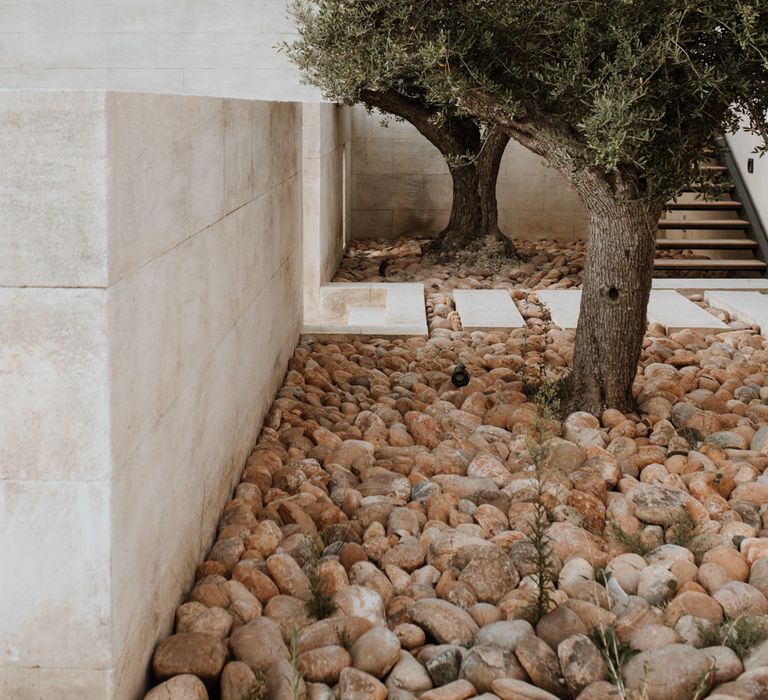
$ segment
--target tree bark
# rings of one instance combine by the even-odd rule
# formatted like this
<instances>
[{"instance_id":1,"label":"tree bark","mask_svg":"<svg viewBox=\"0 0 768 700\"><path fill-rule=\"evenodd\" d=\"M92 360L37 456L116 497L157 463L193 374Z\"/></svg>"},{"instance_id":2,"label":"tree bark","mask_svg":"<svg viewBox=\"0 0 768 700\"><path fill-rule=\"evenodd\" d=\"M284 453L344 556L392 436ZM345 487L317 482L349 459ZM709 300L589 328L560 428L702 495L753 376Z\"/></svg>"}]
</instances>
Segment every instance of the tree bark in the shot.
<instances>
[{"instance_id":1,"label":"tree bark","mask_svg":"<svg viewBox=\"0 0 768 700\"><path fill-rule=\"evenodd\" d=\"M574 181L587 211L588 221L587 253L579 319L574 350L574 368L566 383L565 412L586 411L598 416L607 407L627 412L635 409L632 390L647 324L646 313L651 288L657 224L661 211L661 205L638 198L638 191L631 179L606 179L593 173L583 177L576 175Z\"/></svg>"},{"instance_id":2,"label":"tree bark","mask_svg":"<svg viewBox=\"0 0 768 700\"><path fill-rule=\"evenodd\" d=\"M496 188L501 161L510 137L501 130L494 129L482 143L470 162L454 164L448 161L453 183L452 209L448 225L427 247L427 251L439 258L447 258L486 237L496 238L506 256L515 257L516 251L510 239L501 232L498 223L498 207ZM472 143L466 143L467 148L472 148Z\"/></svg>"},{"instance_id":3,"label":"tree bark","mask_svg":"<svg viewBox=\"0 0 768 700\"><path fill-rule=\"evenodd\" d=\"M511 257L516 256L516 250L510 239L501 232L498 225L498 208L496 188L501 159L511 137L501 129L493 128L484 140L478 125L473 119L448 115L437 119L437 112L419 101L392 90L381 92L363 91L361 98L366 105L395 115L409 122L440 151L447 163L452 177L453 196L449 223L424 250L440 259L446 259L486 236L497 237L504 252Z\"/></svg>"}]
</instances>

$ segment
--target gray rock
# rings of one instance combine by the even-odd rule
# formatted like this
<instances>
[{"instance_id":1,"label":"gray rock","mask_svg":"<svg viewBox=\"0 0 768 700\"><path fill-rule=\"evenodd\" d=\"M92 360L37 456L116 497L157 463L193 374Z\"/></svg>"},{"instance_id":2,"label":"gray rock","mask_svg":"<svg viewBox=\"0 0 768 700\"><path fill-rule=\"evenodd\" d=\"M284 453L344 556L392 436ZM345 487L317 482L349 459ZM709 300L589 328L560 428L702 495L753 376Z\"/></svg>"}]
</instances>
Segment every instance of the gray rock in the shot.
<instances>
[{"instance_id":1,"label":"gray rock","mask_svg":"<svg viewBox=\"0 0 768 700\"><path fill-rule=\"evenodd\" d=\"M506 652L497 647L476 645L467 653L461 668L461 678L468 680L478 692L491 692L493 682L500 678L516 678L522 680L528 677L512 652Z\"/></svg>"},{"instance_id":2,"label":"gray rock","mask_svg":"<svg viewBox=\"0 0 768 700\"><path fill-rule=\"evenodd\" d=\"M534 635L534 630L530 623L524 620L515 620L511 621L502 621L490 624L482 627L475 637L475 645L482 646L494 646L506 651L513 652L519 643L526 637Z\"/></svg>"},{"instance_id":3,"label":"gray rock","mask_svg":"<svg viewBox=\"0 0 768 700\"><path fill-rule=\"evenodd\" d=\"M628 497L634 505L635 516L642 521L653 525L668 526L685 515L685 505L690 497L688 494L670 488L649 484L641 484L629 490Z\"/></svg>"},{"instance_id":4,"label":"gray rock","mask_svg":"<svg viewBox=\"0 0 768 700\"><path fill-rule=\"evenodd\" d=\"M426 668L436 688L458 680L463 658L461 651L456 647L451 647L434 657L426 663Z\"/></svg>"},{"instance_id":5,"label":"gray rock","mask_svg":"<svg viewBox=\"0 0 768 700\"><path fill-rule=\"evenodd\" d=\"M608 670L601 653L589 637L584 634L577 634L562 641L557 648L557 653L563 675L570 691L575 696L590 684L605 679Z\"/></svg>"},{"instance_id":6,"label":"gray rock","mask_svg":"<svg viewBox=\"0 0 768 700\"><path fill-rule=\"evenodd\" d=\"M711 660L696 649L686 645L675 644L653 650L644 651L628 660L623 669L623 677L628 690L639 693L644 692L648 700L680 700L693 697L696 692L702 685L711 667Z\"/></svg>"},{"instance_id":7,"label":"gray rock","mask_svg":"<svg viewBox=\"0 0 768 700\"><path fill-rule=\"evenodd\" d=\"M515 649L515 654L519 662L535 685L558 697L565 698L569 693L561 673L558 658L552 649L543 641L532 635L522 640Z\"/></svg>"},{"instance_id":8,"label":"gray rock","mask_svg":"<svg viewBox=\"0 0 768 700\"><path fill-rule=\"evenodd\" d=\"M208 700L209 697L204 683L194 675L185 674L175 676L152 689L144 696L144 700Z\"/></svg>"},{"instance_id":9,"label":"gray rock","mask_svg":"<svg viewBox=\"0 0 768 700\"><path fill-rule=\"evenodd\" d=\"M473 641L474 635L478 630L478 626L467 612L446 601L435 598L426 598L417 601L410 607L410 614L412 622L420 626L434 639L440 643L466 645Z\"/></svg>"}]
</instances>

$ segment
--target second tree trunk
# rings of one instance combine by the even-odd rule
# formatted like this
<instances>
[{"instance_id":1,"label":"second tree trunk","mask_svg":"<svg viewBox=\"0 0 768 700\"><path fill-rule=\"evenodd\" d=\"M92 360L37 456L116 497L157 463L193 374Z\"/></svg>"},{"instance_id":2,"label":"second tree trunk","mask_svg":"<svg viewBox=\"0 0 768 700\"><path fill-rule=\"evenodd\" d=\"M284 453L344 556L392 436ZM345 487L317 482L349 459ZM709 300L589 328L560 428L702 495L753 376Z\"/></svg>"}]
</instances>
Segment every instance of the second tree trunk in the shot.
<instances>
[{"instance_id":1,"label":"second tree trunk","mask_svg":"<svg viewBox=\"0 0 768 700\"><path fill-rule=\"evenodd\" d=\"M428 252L439 258L448 258L487 237L495 238L505 254L511 257L516 255L514 244L499 230L496 190L501 160L510 139L505 133L493 131L472 157L461 163L452 163L452 154L443 154L448 162L452 178L453 200L448 226L428 245Z\"/></svg>"}]
</instances>

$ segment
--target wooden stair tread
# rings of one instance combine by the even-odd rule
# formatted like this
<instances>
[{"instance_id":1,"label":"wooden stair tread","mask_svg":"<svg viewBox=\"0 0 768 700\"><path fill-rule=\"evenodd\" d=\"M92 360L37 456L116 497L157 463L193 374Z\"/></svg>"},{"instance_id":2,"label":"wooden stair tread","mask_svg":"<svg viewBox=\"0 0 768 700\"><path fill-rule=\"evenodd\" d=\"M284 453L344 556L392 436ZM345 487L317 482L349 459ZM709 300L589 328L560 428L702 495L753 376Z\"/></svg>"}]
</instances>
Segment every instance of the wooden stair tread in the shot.
<instances>
[{"instance_id":1,"label":"wooden stair tread","mask_svg":"<svg viewBox=\"0 0 768 700\"><path fill-rule=\"evenodd\" d=\"M675 202L669 202L665 205L665 209L670 210L738 210L742 208L742 203L738 201L715 201L697 200L699 201Z\"/></svg>"},{"instance_id":2,"label":"wooden stair tread","mask_svg":"<svg viewBox=\"0 0 768 700\"><path fill-rule=\"evenodd\" d=\"M721 190L731 190L735 189L735 185L731 182L719 182L715 183L709 182L709 186L715 189ZM702 188L700 184L692 184L687 191L692 192L699 192Z\"/></svg>"},{"instance_id":3,"label":"wooden stair tread","mask_svg":"<svg viewBox=\"0 0 768 700\"><path fill-rule=\"evenodd\" d=\"M666 259L661 258L654 261L654 269L681 270L743 270L764 271L767 264L759 260L722 260L700 259L674 259L672 258Z\"/></svg>"},{"instance_id":4,"label":"wooden stair tread","mask_svg":"<svg viewBox=\"0 0 768 700\"><path fill-rule=\"evenodd\" d=\"M757 247L757 242L751 239L742 238L744 239L658 239L655 247L663 249L751 249Z\"/></svg>"},{"instance_id":5,"label":"wooden stair tread","mask_svg":"<svg viewBox=\"0 0 768 700\"><path fill-rule=\"evenodd\" d=\"M750 222L742 219L713 219L709 220L703 219L696 219L680 221L666 219L662 219L657 226L661 229L745 229L750 226Z\"/></svg>"}]
</instances>

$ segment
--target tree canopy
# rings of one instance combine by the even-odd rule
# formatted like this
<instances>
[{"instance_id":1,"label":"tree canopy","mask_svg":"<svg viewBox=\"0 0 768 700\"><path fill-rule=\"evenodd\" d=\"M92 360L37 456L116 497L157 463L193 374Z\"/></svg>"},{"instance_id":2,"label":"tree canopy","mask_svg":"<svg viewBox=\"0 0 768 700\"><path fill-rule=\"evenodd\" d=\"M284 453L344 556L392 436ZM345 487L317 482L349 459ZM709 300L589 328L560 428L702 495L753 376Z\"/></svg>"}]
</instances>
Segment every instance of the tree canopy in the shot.
<instances>
[{"instance_id":1,"label":"tree canopy","mask_svg":"<svg viewBox=\"0 0 768 700\"><path fill-rule=\"evenodd\" d=\"M651 287L658 222L665 201L708 177L701 160L723 132L736 131L744 114L764 137L768 132L768 2L764 0L297 0L293 8L304 41L294 47L294 57L313 83L324 86L327 97L347 103L357 101L363 89L400 91L438 107L436 118L454 112L494 126L542 157L570 181L585 207L589 229L583 289L566 408L599 414L605 406L629 411L634 405L632 389L646 327L646 311Z\"/></svg>"},{"instance_id":2,"label":"tree canopy","mask_svg":"<svg viewBox=\"0 0 768 700\"><path fill-rule=\"evenodd\" d=\"M300 0L292 5L305 39L295 56L313 83L323 85L327 98L346 103L357 101L362 87L382 91L392 88L483 119L504 124L511 135L566 173L591 167L607 173L623 168L633 169L642 177L644 193L662 201L690 183L704 146L711 144L715 136L738 128L740 112L749 115L755 128L768 133L768 3L760 0L412 0ZM332 42L333 51L321 48Z\"/></svg>"}]
</instances>

